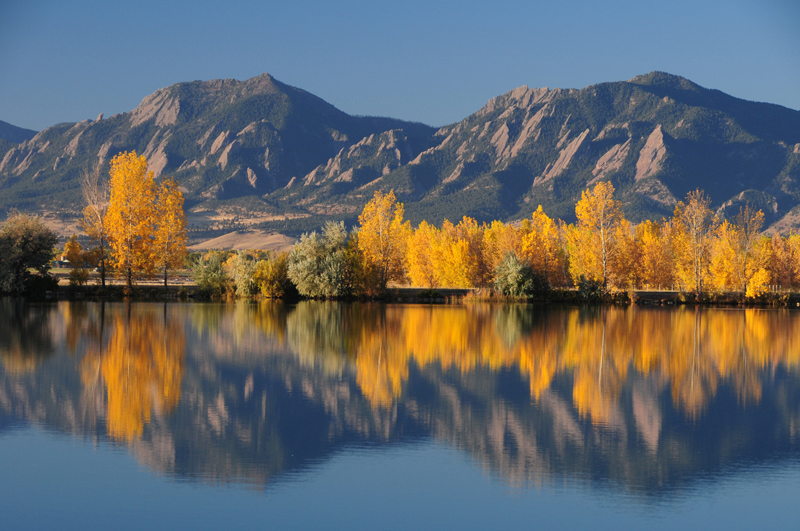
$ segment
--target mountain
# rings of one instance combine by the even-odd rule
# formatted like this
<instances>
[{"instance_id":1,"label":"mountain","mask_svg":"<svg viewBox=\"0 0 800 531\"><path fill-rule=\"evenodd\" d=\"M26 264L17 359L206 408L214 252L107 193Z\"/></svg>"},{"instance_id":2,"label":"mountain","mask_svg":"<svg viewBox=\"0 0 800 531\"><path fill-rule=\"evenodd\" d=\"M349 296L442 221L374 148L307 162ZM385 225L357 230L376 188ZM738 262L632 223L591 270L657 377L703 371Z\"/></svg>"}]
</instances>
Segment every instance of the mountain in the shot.
<instances>
[{"instance_id":1,"label":"mountain","mask_svg":"<svg viewBox=\"0 0 800 531\"><path fill-rule=\"evenodd\" d=\"M670 74L655 72L622 82L601 83L579 90L520 87L489 101L486 106L461 121L438 129L393 119L350 116L305 91L285 85L266 74L246 81L222 80L178 84L155 92L132 111L103 120L56 125L8 149L0 164L0 208L76 208L80 203L76 177L98 164L106 172L108 160L119 151L135 149L146 155L156 175L174 175L186 189L187 204L196 208L238 207L242 215L257 209L281 217L280 227L292 230L316 228L328 217L353 221L375 190L395 190L412 222L456 220L467 214L480 220L521 219L542 203L547 213L570 221L581 192L598 181L612 181L631 221L670 215L677 201L696 188L704 189L723 215L748 202L764 210L768 222L780 231L800 226L800 112L772 104L745 101ZM273 230L277 221L262 226Z\"/></svg>"},{"instance_id":2,"label":"mountain","mask_svg":"<svg viewBox=\"0 0 800 531\"><path fill-rule=\"evenodd\" d=\"M656 72L624 82L604 83L580 90L521 87L493 99L475 114L435 132L436 145L391 172L366 185L354 178L347 188L343 182L363 168L375 168L377 159L371 152L356 148L341 154L305 177L302 188L277 192L287 204L303 201L321 210L334 207L358 209L374 188L394 188L406 203L408 216L417 221L422 218L439 223L443 217L455 220L466 214L483 220L524 218L541 203L550 215L574 220L574 205L583 190L600 180L612 180L628 216L635 221L671 214L676 203L696 188L704 189L723 213L748 201L763 209L771 224L792 213L800 202L800 112L774 105L744 101L718 91L705 89L683 78Z\"/></svg>"},{"instance_id":3,"label":"mountain","mask_svg":"<svg viewBox=\"0 0 800 531\"><path fill-rule=\"evenodd\" d=\"M35 131L15 126L6 122L0 120L0 140L4 140L13 143L18 143L29 140L35 136L37 132Z\"/></svg>"},{"instance_id":4,"label":"mountain","mask_svg":"<svg viewBox=\"0 0 800 531\"><path fill-rule=\"evenodd\" d=\"M350 116L307 92L284 84L266 74L244 81L226 80L180 83L157 91L144 99L136 109L104 119L101 114L97 119L53 126L10 148L0 163L0 208L12 205L35 209L80 207L79 179L80 172L98 170L105 173L111 158L119 152L134 150L146 156L155 176L173 175L181 182L191 203L212 199L227 199L253 195L259 196L284 186L295 176L303 176L344 149L370 135L395 129L424 145L435 129L424 125L384 118Z\"/></svg>"}]
</instances>

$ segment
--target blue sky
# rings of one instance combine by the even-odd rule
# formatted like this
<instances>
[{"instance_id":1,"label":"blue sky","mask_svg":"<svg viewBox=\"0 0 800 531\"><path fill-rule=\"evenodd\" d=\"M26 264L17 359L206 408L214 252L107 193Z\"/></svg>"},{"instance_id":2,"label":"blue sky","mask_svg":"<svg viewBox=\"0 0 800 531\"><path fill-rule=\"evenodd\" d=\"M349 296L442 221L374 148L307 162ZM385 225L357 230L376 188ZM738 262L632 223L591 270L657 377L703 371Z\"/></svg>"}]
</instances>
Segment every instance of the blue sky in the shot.
<instances>
[{"instance_id":1,"label":"blue sky","mask_svg":"<svg viewBox=\"0 0 800 531\"><path fill-rule=\"evenodd\" d=\"M54 124L128 111L154 90L181 81L221 78L244 79L268 72L283 82L309 91L351 114L382 115L440 125L458 121L481 107L488 99L521 85L581 88L598 82L623 80L655 70L670 72L744 99L772 102L800 110L800 3L795 0L593 1L428 1L383 2L294 0L290 2L231 0L223 3L198 0L192 2L144 1L124 3L88 0L58 1L0 0L0 120L38 130Z\"/></svg>"}]
</instances>

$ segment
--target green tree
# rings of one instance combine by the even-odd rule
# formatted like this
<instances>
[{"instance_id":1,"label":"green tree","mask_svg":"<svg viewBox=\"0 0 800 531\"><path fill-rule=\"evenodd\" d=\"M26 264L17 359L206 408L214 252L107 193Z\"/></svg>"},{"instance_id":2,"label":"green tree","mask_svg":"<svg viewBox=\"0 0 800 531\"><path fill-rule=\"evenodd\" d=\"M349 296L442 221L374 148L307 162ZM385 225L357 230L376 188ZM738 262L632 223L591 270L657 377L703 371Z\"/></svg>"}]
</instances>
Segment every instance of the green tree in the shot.
<instances>
[{"instance_id":1,"label":"green tree","mask_svg":"<svg viewBox=\"0 0 800 531\"><path fill-rule=\"evenodd\" d=\"M0 229L0 292L13 293L17 294L24 292L34 278L28 270L33 269L43 278L47 275L53 255L54 246L57 242L57 236L53 231L46 227L39 216L17 213L12 213Z\"/></svg>"}]
</instances>

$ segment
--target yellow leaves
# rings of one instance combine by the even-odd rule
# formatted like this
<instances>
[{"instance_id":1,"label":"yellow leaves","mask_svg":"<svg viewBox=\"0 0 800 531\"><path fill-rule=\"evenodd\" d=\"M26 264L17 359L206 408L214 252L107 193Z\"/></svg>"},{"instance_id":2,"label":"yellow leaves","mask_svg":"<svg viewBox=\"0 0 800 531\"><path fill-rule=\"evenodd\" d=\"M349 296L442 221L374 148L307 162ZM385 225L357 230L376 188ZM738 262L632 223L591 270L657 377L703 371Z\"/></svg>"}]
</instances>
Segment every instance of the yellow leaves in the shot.
<instances>
[{"instance_id":1,"label":"yellow leaves","mask_svg":"<svg viewBox=\"0 0 800 531\"><path fill-rule=\"evenodd\" d=\"M393 190L386 194L376 191L373 198L364 208L359 218L358 245L368 267L374 267L378 274L379 289L384 289L390 281L400 281L404 279L403 261L405 256L410 226L409 222L403 223L404 208L402 203L397 202Z\"/></svg>"},{"instance_id":2,"label":"yellow leaves","mask_svg":"<svg viewBox=\"0 0 800 531\"><path fill-rule=\"evenodd\" d=\"M126 274L128 287L132 286L132 275L135 270L150 274L155 268L164 272L165 284L167 268L182 266L186 251L186 236L187 224L183 208L183 196L176 181L166 178L159 187L154 181L153 173L147 171L147 160L135 152L121 153L112 159L110 173L110 201L103 222L107 231L115 265L119 271ZM91 227L99 235L102 228L92 218L93 208L91 204L85 214L84 227Z\"/></svg>"},{"instance_id":3,"label":"yellow leaves","mask_svg":"<svg viewBox=\"0 0 800 531\"><path fill-rule=\"evenodd\" d=\"M600 182L590 191L583 191L581 200L576 204L575 211L578 221L577 225L568 227L567 238L571 256L570 273L575 282L582 276L600 282L606 287L611 280L619 282L627 275L619 269L623 262L617 256L621 251L618 238L621 234L619 229L623 219L620 202L613 199L614 187L610 182Z\"/></svg>"},{"instance_id":4,"label":"yellow leaves","mask_svg":"<svg viewBox=\"0 0 800 531\"><path fill-rule=\"evenodd\" d=\"M156 198L154 206L155 222L155 233L152 248L154 263L157 269L164 272L165 283L168 268L177 268L182 267L186 253L187 233L187 222L183 207L184 199L177 182L172 179L165 179L156 190Z\"/></svg>"},{"instance_id":5,"label":"yellow leaves","mask_svg":"<svg viewBox=\"0 0 800 531\"><path fill-rule=\"evenodd\" d=\"M154 217L153 206L155 194L155 186L152 172L147 172L147 163L145 157L139 156L134 152L117 154L111 161L110 178L110 203L106 216L111 246L114 252L114 262L119 271L126 272L129 288L132 282L132 274L133 270L146 271L153 270L149 246L154 233Z\"/></svg>"},{"instance_id":6,"label":"yellow leaves","mask_svg":"<svg viewBox=\"0 0 800 531\"><path fill-rule=\"evenodd\" d=\"M405 264L409 279L413 286L422 286L432 289L437 285L437 278L432 249L439 239L439 231L433 226L424 221L412 232L409 238Z\"/></svg>"}]
</instances>

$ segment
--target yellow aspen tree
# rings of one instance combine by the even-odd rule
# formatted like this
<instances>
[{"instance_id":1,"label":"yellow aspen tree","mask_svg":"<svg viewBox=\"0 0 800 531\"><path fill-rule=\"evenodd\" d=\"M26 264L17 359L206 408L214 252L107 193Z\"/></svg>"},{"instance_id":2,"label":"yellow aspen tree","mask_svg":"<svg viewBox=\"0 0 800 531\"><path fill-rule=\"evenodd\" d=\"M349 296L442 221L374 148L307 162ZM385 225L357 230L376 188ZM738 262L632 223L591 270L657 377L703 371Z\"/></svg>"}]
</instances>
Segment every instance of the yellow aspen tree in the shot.
<instances>
[{"instance_id":1,"label":"yellow aspen tree","mask_svg":"<svg viewBox=\"0 0 800 531\"><path fill-rule=\"evenodd\" d=\"M786 237L782 237L777 234L773 236L771 243L771 256L769 269L773 283L777 283L784 288L796 288L800 283L800 235L793 232Z\"/></svg>"},{"instance_id":2,"label":"yellow aspen tree","mask_svg":"<svg viewBox=\"0 0 800 531\"><path fill-rule=\"evenodd\" d=\"M179 268L183 266L187 252L186 248L187 238L187 221L183 207L184 199L177 182L172 179L166 179L158 187L156 191L155 214L155 230L152 251L153 263L158 271L163 271L164 287L168 286L167 273L169 268Z\"/></svg>"},{"instance_id":3,"label":"yellow aspen tree","mask_svg":"<svg viewBox=\"0 0 800 531\"><path fill-rule=\"evenodd\" d=\"M637 272L640 283L643 287L656 288L662 288L673 285L675 278L674 262L669 233L670 227L668 222L664 220L660 223L647 220L637 225L635 232L635 239L637 247Z\"/></svg>"},{"instance_id":4,"label":"yellow aspen tree","mask_svg":"<svg viewBox=\"0 0 800 531\"><path fill-rule=\"evenodd\" d=\"M517 227L510 223L504 223L501 221L493 221L489 224L484 226L483 235L483 247L488 269L492 271L501 263L503 259L508 253L512 252L517 256L522 258L523 250L523 238L530 230L530 221L526 219Z\"/></svg>"},{"instance_id":5,"label":"yellow aspen tree","mask_svg":"<svg viewBox=\"0 0 800 531\"><path fill-rule=\"evenodd\" d=\"M423 286L433 289L437 283L435 266L434 249L438 236L438 230L433 226L422 220L419 226L410 236L405 259L406 268L411 284L415 286Z\"/></svg>"},{"instance_id":6,"label":"yellow aspen tree","mask_svg":"<svg viewBox=\"0 0 800 531\"><path fill-rule=\"evenodd\" d=\"M638 273L637 266L640 259L637 245L635 241L633 229L629 221L622 218L617 227L614 239L615 250L611 255L610 260L611 266L609 271L612 284L620 288L629 289L635 288L638 280Z\"/></svg>"},{"instance_id":7,"label":"yellow aspen tree","mask_svg":"<svg viewBox=\"0 0 800 531\"><path fill-rule=\"evenodd\" d=\"M676 205L673 218L675 225L673 244L676 248L676 255L678 259L678 273L687 289L696 292L699 296L703 291L703 283L706 277L710 258L711 244L711 239L719 223L717 216L710 209L711 200L699 189L688 194L685 202L680 202Z\"/></svg>"},{"instance_id":8,"label":"yellow aspen tree","mask_svg":"<svg viewBox=\"0 0 800 531\"><path fill-rule=\"evenodd\" d=\"M69 262L71 267L82 267L83 261L83 248L77 239L77 235L73 234L65 244L64 249L64 258Z\"/></svg>"},{"instance_id":9,"label":"yellow aspen tree","mask_svg":"<svg viewBox=\"0 0 800 531\"><path fill-rule=\"evenodd\" d=\"M484 248L484 239L485 225L478 225L476 220L465 215L456 227L453 228L457 239L463 242L466 246L466 253L461 254L471 285L483 287L491 283L493 273L490 262L487 258Z\"/></svg>"},{"instance_id":10,"label":"yellow aspen tree","mask_svg":"<svg viewBox=\"0 0 800 531\"><path fill-rule=\"evenodd\" d=\"M79 223L81 227L95 245L95 254L100 274L101 286L105 287L107 253L109 244L109 232L106 220L106 216L109 204L109 186L107 181L100 178L99 171L99 165L94 172L85 171L81 173L81 186L84 198L87 205L84 209L82 217Z\"/></svg>"},{"instance_id":11,"label":"yellow aspen tree","mask_svg":"<svg viewBox=\"0 0 800 531\"><path fill-rule=\"evenodd\" d=\"M614 255L617 251L616 239L618 235L618 229L623 219L620 202L613 199L614 187L610 182L600 182L590 191L583 191L581 199L576 205L577 224L568 230L568 240L570 247L570 257L577 257L570 271L575 282L582 276L602 283L604 289L607 288L611 275L611 270L614 265Z\"/></svg>"},{"instance_id":12,"label":"yellow aspen tree","mask_svg":"<svg viewBox=\"0 0 800 531\"><path fill-rule=\"evenodd\" d=\"M114 264L118 271L125 275L127 290L131 290L133 271L152 271L151 246L153 237L154 219L153 211L155 187L152 171L148 173L146 159L133 151L119 154L112 159L110 173L110 199L105 221L109 231L109 238L114 257Z\"/></svg>"},{"instance_id":13,"label":"yellow aspen tree","mask_svg":"<svg viewBox=\"0 0 800 531\"><path fill-rule=\"evenodd\" d=\"M736 246L739 239L739 228L726 220L717 226L714 232L709 254L708 277L712 286L719 291L732 290L742 286L738 282L738 272L740 268L737 262L740 258L736 251Z\"/></svg>"},{"instance_id":14,"label":"yellow aspen tree","mask_svg":"<svg viewBox=\"0 0 800 531\"><path fill-rule=\"evenodd\" d=\"M359 218L358 242L359 250L363 255L368 265L375 268L380 289L385 289L390 281L403 281L405 276L404 261L409 234L411 230L409 222L403 222L404 210L403 204L397 201L393 190L386 194L376 190L373 198L364 208Z\"/></svg>"},{"instance_id":15,"label":"yellow aspen tree","mask_svg":"<svg viewBox=\"0 0 800 531\"><path fill-rule=\"evenodd\" d=\"M522 243L522 251L519 256L529 263L534 270L544 275L547 282L552 285L562 285L560 272L564 271L564 263L565 255L558 225L544 213L540 204L533 213L530 222L530 228L524 236Z\"/></svg>"}]
</instances>

